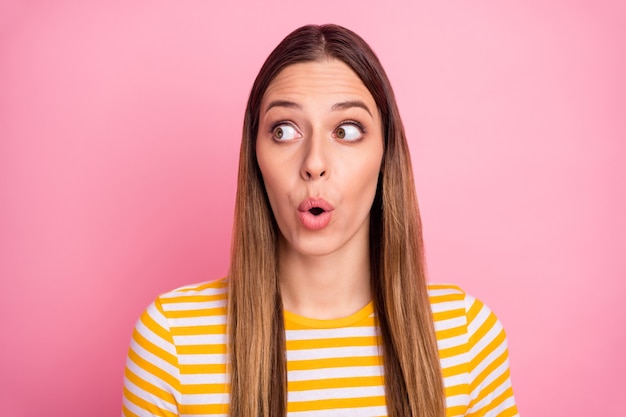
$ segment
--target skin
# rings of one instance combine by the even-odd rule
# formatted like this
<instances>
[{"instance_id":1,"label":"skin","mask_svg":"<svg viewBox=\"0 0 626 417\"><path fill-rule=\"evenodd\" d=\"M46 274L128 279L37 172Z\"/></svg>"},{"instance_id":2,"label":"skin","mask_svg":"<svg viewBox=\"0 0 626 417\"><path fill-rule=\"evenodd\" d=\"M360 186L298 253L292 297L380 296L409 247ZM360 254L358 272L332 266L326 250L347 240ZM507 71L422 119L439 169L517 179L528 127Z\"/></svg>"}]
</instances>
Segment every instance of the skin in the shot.
<instances>
[{"instance_id":1,"label":"skin","mask_svg":"<svg viewBox=\"0 0 626 417\"><path fill-rule=\"evenodd\" d=\"M340 60L324 60L291 65L282 70L270 84L261 103L260 122L256 145L257 157L270 203L281 233L279 241L279 276L284 308L293 313L316 319L329 319L349 316L371 301L369 258L369 217L383 157L382 121L374 99L357 75ZM333 206L330 222L321 230L311 230L305 227L298 215L298 207L306 198L322 198Z\"/></svg>"}]
</instances>

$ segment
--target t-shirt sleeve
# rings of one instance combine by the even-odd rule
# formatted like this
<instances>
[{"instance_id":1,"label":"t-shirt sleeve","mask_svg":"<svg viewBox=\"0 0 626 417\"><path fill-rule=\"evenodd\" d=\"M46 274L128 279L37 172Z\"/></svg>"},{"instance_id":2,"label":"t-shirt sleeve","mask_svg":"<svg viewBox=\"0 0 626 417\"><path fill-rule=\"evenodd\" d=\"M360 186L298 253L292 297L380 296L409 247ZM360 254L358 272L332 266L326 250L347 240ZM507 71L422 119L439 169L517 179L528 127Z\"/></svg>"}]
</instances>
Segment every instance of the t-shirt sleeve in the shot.
<instances>
[{"instance_id":1,"label":"t-shirt sleeve","mask_svg":"<svg viewBox=\"0 0 626 417\"><path fill-rule=\"evenodd\" d=\"M511 382L506 335L503 326L492 311L480 301L471 296L465 295L465 305L468 321L469 345L470 403L466 416L501 417L519 416L515 402Z\"/></svg>"},{"instance_id":2,"label":"t-shirt sleeve","mask_svg":"<svg viewBox=\"0 0 626 417\"><path fill-rule=\"evenodd\" d=\"M130 343L124 376L122 415L128 417L133 416L146 417L150 416L171 417L178 416L178 404L180 400L180 373L176 350L168 321L158 299L146 309L137 322Z\"/></svg>"}]
</instances>

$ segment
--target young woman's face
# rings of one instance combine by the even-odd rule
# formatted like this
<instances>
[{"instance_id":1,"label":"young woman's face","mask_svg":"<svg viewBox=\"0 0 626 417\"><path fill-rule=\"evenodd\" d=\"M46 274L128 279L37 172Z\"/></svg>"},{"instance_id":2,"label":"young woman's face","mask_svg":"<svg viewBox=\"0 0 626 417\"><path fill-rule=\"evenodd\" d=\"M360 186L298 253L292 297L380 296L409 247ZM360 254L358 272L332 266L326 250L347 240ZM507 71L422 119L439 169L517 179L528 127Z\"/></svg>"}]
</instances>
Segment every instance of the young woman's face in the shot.
<instances>
[{"instance_id":1,"label":"young woman's face","mask_svg":"<svg viewBox=\"0 0 626 417\"><path fill-rule=\"evenodd\" d=\"M344 62L337 60L293 64L283 69L270 84L263 97L260 110L256 152L270 204L282 235L281 244L303 255L326 255L349 247L364 247L368 240L370 211L375 194L383 155L383 143L381 119L374 99L359 77Z\"/></svg>"}]
</instances>

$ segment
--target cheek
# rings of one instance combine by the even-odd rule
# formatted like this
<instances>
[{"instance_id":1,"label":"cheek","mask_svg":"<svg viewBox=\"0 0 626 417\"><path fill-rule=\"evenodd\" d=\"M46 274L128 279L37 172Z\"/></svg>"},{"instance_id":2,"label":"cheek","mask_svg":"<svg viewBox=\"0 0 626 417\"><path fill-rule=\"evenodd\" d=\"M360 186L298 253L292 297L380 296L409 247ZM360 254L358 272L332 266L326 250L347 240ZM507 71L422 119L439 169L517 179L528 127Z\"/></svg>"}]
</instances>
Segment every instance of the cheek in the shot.
<instances>
[{"instance_id":1,"label":"cheek","mask_svg":"<svg viewBox=\"0 0 626 417\"><path fill-rule=\"evenodd\" d=\"M346 196L356 205L355 209L359 211L368 212L374 199L378 183L380 173L381 161L382 157L378 158L376 153L374 156L361 161L357 166L353 166L347 174L346 183L347 187L346 192Z\"/></svg>"},{"instance_id":2,"label":"cheek","mask_svg":"<svg viewBox=\"0 0 626 417\"><path fill-rule=\"evenodd\" d=\"M285 173L278 169L279 165L272 161L264 160L262 157L257 159L261 173L264 186L270 204L270 208L275 218L279 224L281 224L283 215L288 209L288 201L283 197L288 194L289 186L289 182L286 177Z\"/></svg>"}]
</instances>

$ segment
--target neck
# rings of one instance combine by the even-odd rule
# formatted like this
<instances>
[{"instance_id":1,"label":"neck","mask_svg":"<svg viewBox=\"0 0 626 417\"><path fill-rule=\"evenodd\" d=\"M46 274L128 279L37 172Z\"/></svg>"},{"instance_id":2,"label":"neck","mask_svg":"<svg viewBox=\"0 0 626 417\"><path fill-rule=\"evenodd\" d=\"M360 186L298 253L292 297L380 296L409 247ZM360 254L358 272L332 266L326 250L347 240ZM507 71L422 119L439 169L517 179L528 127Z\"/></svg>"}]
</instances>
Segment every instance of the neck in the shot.
<instances>
[{"instance_id":1,"label":"neck","mask_svg":"<svg viewBox=\"0 0 626 417\"><path fill-rule=\"evenodd\" d=\"M371 301L369 248L367 240L357 245L350 245L330 254L314 256L299 254L282 239L279 246L279 274L282 300L284 308L288 311L305 317L317 319L334 319L349 316L362 308Z\"/></svg>"}]
</instances>

